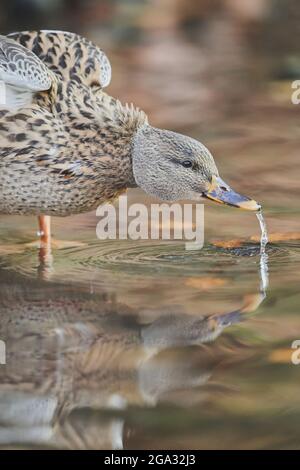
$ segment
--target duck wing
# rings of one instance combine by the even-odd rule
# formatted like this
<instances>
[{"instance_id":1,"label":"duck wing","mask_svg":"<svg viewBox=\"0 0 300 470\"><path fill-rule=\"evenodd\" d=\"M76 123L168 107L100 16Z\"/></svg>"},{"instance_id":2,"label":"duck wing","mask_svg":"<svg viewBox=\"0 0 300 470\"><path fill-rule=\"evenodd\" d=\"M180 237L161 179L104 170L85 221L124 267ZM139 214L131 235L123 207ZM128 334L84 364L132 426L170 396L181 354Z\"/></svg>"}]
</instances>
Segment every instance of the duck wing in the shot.
<instances>
[{"instance_id":1,"label":"duck wing","mask_svg":"<svg viewBox=\"0 0 300 470\"><path fill-rule=\"evenodd\" d=\"M4 36L0 36L0 108L13 109L25 107L31 104L33 96L37 92L45 91L51 89L53 78L52 74L44 63L31 51L19 44L14 40Z\"/></svg>"},{"instance_id":2,"label":"duck wing","mask_svg":"<svg viewBox=\"0 0 300 470\"><path fill-rule=\"evenodd\" d=\"M13 33L8 35L30 50L40 58L48 68L57 74L63 81L76 81L89 87L104 88L108 86L111 80L111 65L105 53L97 46L85 38L77 34L63 31L42 30L38 31L28 31Z\"/></svg>"}]
</instances>

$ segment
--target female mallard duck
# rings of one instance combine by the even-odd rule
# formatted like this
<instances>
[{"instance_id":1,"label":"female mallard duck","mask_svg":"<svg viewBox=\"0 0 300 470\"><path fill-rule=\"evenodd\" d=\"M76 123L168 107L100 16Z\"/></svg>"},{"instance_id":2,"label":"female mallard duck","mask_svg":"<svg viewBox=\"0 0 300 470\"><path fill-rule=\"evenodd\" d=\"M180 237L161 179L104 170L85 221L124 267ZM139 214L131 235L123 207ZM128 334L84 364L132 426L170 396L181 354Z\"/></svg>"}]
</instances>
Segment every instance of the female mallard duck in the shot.
<instances>
[{"instance_id":1,"label":"female mallard duck","mask_svg":"<svg viewBox=\"0 0 300 470\"><path fill-rule=\"evenodd\" d=\"M203 196L222 203L257 211L260 207L256 202L236 193L220 178L212 156L203 144L186 136L152 127L149 123L145 113L131 106L122 104L102 91L109 84L111 77L111 67L106 55L94 44L76 34L56 31L19 32L0 39L0 79L2 83L0 98L0 214L34 214L38 216L45 241L50 235L50 215L65 216L92 210L100 204L115 197L129 187L139 186L149 194L167 201L183 199L199 200Z\"/></svg>"}]
</instances>

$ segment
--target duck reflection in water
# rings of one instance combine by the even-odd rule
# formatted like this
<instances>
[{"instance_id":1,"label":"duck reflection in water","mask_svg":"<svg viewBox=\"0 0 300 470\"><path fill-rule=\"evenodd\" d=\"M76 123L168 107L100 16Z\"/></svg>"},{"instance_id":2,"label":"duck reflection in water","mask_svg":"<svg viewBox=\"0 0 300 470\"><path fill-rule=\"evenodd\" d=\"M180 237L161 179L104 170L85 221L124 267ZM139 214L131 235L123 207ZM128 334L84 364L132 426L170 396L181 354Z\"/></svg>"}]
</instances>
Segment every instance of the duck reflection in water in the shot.
<instances>
[{"instance_id":1,"label":"duck reflection in water","mask_svg":"<svg viewBox=\"0 0 300 470\"><path fill-rule=\"evenodd\" d=\"M0 366L0 443L2 447L17 445L77 449L123 449L125 409L129 407L153 407L161 403L185 406L202 401L201 389L208 384L215 368L224 360L224 350L218 350L217 342L210 349L205 344L216 340L223 330L245 319L247 314L258 306L263 296L255 296L238 310L232 312L201 316L176 313L162 314L149 324L140 324L138 313L110 298L106 294L90 296L83 293L62 291L62 286L44 285L42 297L39 281L35 281L28 292L28 282L8 282L6 286L2 284L0 312L0 338L6 342L6 366ZM123 410L111 415L100 410Z\"/></svg>"}]
</instances>

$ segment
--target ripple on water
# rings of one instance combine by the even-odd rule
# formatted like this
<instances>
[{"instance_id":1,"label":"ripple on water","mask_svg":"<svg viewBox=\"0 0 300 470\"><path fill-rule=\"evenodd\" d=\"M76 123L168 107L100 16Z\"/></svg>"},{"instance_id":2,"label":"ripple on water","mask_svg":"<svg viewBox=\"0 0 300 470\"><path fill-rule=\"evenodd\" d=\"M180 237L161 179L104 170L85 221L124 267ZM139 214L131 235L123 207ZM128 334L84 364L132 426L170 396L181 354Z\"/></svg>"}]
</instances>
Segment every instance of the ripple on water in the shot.
<instances>
[{"instance_id":1,"label":"ripple on water","mask_svg":"<svg viewBox=\"0 0 300 470\"><path fill-rule=\"evenodd\" d=\"M183 243L173 242L157 242L107 241L103 242L93 241L79 247L67 248L59 250L53 250L54 268L54 276L56 280L76 282L85 282L90 279L100 278L101 273L111 273L116 276L132 276L155 277L212 275L231 275L237 273L253 272L259 269L260 258L259 254L260 248L258 244L252 243L247 243L237 248L218 248L208 245L198 251L186 251ZM12 269L28 276L36 275L38 264L38 254L36 249L28 249L21 253L11 254L1 258L0 263L8 269ZM284 269L292 262L296 263L300 261L299 245L285 243L285 245L268 245L267 252L269 259L269 266Z\"/></svg>"}]
</instances>

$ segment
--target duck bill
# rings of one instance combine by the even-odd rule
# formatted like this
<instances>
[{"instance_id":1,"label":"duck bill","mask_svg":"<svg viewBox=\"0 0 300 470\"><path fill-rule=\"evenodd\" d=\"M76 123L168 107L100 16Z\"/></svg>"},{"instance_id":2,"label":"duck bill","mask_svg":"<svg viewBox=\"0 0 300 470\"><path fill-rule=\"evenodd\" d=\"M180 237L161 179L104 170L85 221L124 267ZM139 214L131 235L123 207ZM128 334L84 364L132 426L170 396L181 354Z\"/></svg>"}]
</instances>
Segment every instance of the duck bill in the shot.
<instances>
[{"instance_id":1,"label":"duck bill","mask_svg":"<svg viewBox=\"0 0 300 470\"><path fill-rule=\"evenodd\" d=\"M243 320L240 311L234 311L222 315L218 315L216 318L218 325L224 328L240 322Z\"/></svg>"},{"instance_id":2,"label":"duck bill","mask_svg":"<svg viewBox=\"0 0 300 470\"><path fill-rule=\"evenodd\" d=\"M213 176L210 188L202 195L205 197L219 203L228 205L246 210L257 211L261 209L261 206L254 200L246 196L237 193L233 190L219 177Z\"/></svg>"}]
</instances>

